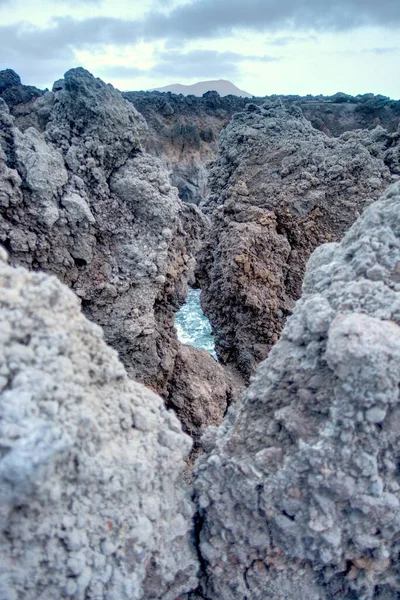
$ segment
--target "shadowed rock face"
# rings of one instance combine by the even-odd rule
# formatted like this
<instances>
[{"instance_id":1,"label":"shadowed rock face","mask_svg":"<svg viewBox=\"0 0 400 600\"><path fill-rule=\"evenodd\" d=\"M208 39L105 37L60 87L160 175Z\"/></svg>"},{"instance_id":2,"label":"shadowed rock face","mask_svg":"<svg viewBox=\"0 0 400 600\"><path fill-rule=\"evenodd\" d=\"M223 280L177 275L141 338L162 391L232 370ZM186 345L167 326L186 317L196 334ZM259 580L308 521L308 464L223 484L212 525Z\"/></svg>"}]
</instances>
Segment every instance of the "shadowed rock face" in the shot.
<instances>
[{"instance_id":1,"label":"shadowed rock face","mask_svg":"<svg viewBox=\"0 0 400 600\"><path fill-rule=\"evenodd\" d=\"M247 378L278 339L286 318L300 294L306 262L314 249L323 242L339 239L364 209L376 199L394 177L383 161L394 138L381 129L371 132L353 132L334 140L315 130L296 107L286 108L279 104L261 106L249 105L248 110L235 116L221 136L220 158L211 166L209 179L210 195L202 208L212 216L212 226L201 255L199 277L203 291L201 298L203 309L213 325L217 353L223 363L233 363Z\"/></svg>"},{"instance_id":2,"label":"shadowed rock face","mask_svg":"<svg viewBox=\"0 0 400 600\"><path fill-rule=\"evenodd\" d=\"M142 152L141 143L146 134L145 120L115 89L80 68L66 72L65 79L55 84L54 91L39 100L46 109L46 128L43 134L32 127L23 132L18 129L6 105L0 99L0 241L9 249L11 262L54 274L81 298L84 315L103 327L106 339L118 352L130 375L163 393L172 370L178 346L173 325L174 313L186 295L187 282L192 276L193 256L203 232L206 220L195 207L182 204L175 189L169 183L167 174L158 160Z\"/></svg>"},{"instance_id":3,"label":"shadowed rock face","mask_svg":"<svg viewBox=\"0 0 400 600\"><path fill-rule=\"evenodd\" d=\"M303 286L303 295L286 325L281 338L261 365L236 415L231 410L222 428L211 428L203 439L210 455L198 467L197 494L204 520L200 547L207 571L207 597L228 600L294 599L331 600L336 597L365 600L379 599L394 600L398 597L399 577L400 486L398 463L400 448L399 428L400 336L400 184L395 184L382 199L369 207L340 242L321 246L310 258Z\"/></svg>"},{"instance_id":4,"label":"shadowed rock face","mask_svg":"<svg viewBox=\"0 0 400 600\"><path fill-rule=\"evenodd\" d=\"M7 104L21 129L25 129L31 126L38 127L40 120L35 109L35 103L39 97L40 99L45 92L33 86L23 85L18 74L11 69L0 71L0 96Z\"/></svg>"},{"instance_id":5,"label":"shadowed rock face","mask_svg":"<svg viewBox=\"0 0 400 600\"><path fill-rule=\"evenodd\" d=\"M191 448L190 438L183 434L176 416L165 409L162 399L143 386L129 379L115 352L104 344L101 328L83 318L75 295L53 277L10 267L0 260L0 436L1 440L0 473L0 585L2 597L17 600L59 600L63 598L95 598L99 600L172 600L196 587L198 563L191 536L193 507L183 483L183 458Z\"/></svg>"},{"instance_id":6,"label":"shadowed rock face","mask_svg":"<svg viewBox=\"0 0 400 600\"><path fill-rule=\"evenodd\" d=\"M201 98L190 96L144 92L124 92L123 96L145 117L149 127L149 135L146 141L146 150L162 159L167 168L171 173L171 182L178 188L180 198L186 202L198 204L203 200L206 194L207 175L206 164L217 155L218 147L218 139L221 129L225 127L234 113L243 109L248 100L233 96L222 98L215 92L208 92Z\"/></svg>"},{"instance_id":7,"label":"shadowed rock face","mask_svg":"<svg viewBox=\"0 0 400 600\"><path fill-rule=\"evenodd\" d=\"M208 352L181 343L175 361L174 371L168 385L168 397L166 402L167 406L173 409L182 424L184 430L195 442L195 447L200 446L200 438L208 426L220 425L229 405L233 402L237 402L244 387L241 381L232 377Z\"/></svg>"}]
</instances>

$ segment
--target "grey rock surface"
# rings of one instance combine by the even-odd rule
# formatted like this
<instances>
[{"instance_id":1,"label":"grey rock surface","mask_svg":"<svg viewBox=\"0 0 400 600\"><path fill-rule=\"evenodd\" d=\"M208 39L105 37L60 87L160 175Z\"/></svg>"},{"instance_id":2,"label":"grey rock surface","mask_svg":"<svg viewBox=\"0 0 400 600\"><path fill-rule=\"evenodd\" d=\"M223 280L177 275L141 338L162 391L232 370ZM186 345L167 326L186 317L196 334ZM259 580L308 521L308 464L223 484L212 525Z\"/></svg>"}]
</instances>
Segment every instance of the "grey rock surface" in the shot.
<instances>
[{"instance_id":1,"label":"grey rock surface","mask_svg":"<svg viewBox=\"0 0 400 600\"><path fill-rule=\"evenodd\" d=\"M171 174L171 182L177 186L182 200L199 204L207 197L206 164L217 157L219 135L231 120L234 114L244 110L249 101L254 106L261 105L267 101L279 101L288 107L295 105L300 106L306 119L310 121L314 128L330 136L336 137L347 131L361 129L372 129L379 125L392 134L397 130L400 124L400 101L393 101L386 97L370 94L354 97L343 94L336 94L329 97L321 96L274 96L249 99L230 95L221 98L216 91L209 91L201 97L171 93L149 92L123 92L123 96L127 99L144 115L149 126L150 134L146 143L146 150L162 159Z\"/></svg>"},{"instance_id":2,"label":"grey rock surface","mask_svg":"<svg viewBox=\"0 0 400 600\"><path fill-rule=\"evenodd\" d=\"M191 447L190 438L183 433L175 414L165 409L162 399L143 386L129 379L115 351L106 346L101 329L82 315L77 297L54 277L8 266L0 259L0 583L1 597L8 600L81 600L92 598L98 600L173 600L196 587L198 564L192 540L192 504L182 479L185 458Z\"/></svg>"},{"instance_id":3,"label":"grey rock surface","mask_svg":"<svg viewBox=\"0 0 400 600\"><path fill-rule=\"evenodd\" d=\"M385 145L391 136L382 130L352 132L334 140L315 130L295 105L288 108L279 103L259 107L251 103L245 112L237 114L221 135L220 156L211 168L209 177L210 195L202 207L212 218L212 225L200 259L199 280L203 291L201 298L203 309L213 325L217 354L223 363L234 364L247 378L278 339L286 318L300 294L306 262L314 249L321 243L339 239L365 208L376 200L389 183L399 177L384 163Z\"/></svg>"},{"instance_id":4,"label":"grey rock surface","mask_svg":"<svg viewBox=\"0 0 400 600\"><path fill-rule=\"evenodd\" d=\"M6 104L0 99L0 241L9 249L11 262L54 274L81 298L84 315L104 328L106 339L118 352L130 375L164 394L167 380L172 372L178 346L174 329L174 312L184 300L188 281L193 278L194 255L207 222L196 207L182 204L175 189L170 185L167 173L159 160L142 152L142 142L148 131L143 117L112 87L79 68L72 70L35 104L45 129L42 134L33 126L21 132Z\"/></svg>"},{"instance_id":5,"label":"grey rock surface","mask_svg":"<svg viewBox=\"0 0 400 600\"><path fill-rule=\"evenodd\" d=\"M400 591L399 579L400 489L399 473L400 373L400 184L394 184L382 198L367 209L340 242L322 245L310 257L303 286L303 293L278 342L261 365L236 414L230 409L222 427L209 429L203 438L208 454L198 467L197 484L198 502L204 519L200 547L206 570L206 597L227 600L273 600L397 599Z\"/></svg>"}]
</instances>

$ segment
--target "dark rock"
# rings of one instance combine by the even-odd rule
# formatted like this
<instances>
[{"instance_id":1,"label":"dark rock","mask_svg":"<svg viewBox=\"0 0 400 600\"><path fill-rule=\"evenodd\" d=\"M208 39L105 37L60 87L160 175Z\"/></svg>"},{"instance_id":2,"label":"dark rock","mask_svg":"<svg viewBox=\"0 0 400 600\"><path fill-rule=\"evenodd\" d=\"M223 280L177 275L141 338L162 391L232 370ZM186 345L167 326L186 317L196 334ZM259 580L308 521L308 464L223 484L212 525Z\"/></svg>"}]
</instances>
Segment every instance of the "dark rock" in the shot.
<instances>
[{"instance_id":1,"label":"dark rock","mask_svg":"<svg viewBox=\"0 0 400 600\"><path fill-rule=\"evenodd\" d=\"M47 124L43 135L32 127L21 133L4 103L0 107L0 198L0 241L9 249L11 262L54 274L81 298L84 314L103 328L106 339L118 352L130 375L164 394L178 347L174 327L174 313L186 297L187 283L193 276L194 256L205 226L205 219L195 207L181 203L160 161L144 153L141 144L146 135L146 125L143 118L115 89L80 68L67 72L62 86L58 84L56 93L49 92L39 101Z\"/></svg>"},{"instance_id":2,"label":"dark rock","mask_svg":"<svg viewBox=\"0 0 400 600\"><path fill-rule=\"evenodd\" d=\"M19 76L16 72L11 69L8 69L0 71L0 95L8 88L17 86L21 86L21 80Z\"/></svg>"},{"instance_id":3,"label":"dark rock","mask_svg":"<svg viewBox=\"0 0 400 600\"><path fill-rule=\"evenodd\" d=\"M203 207L212 217L212 226L201 256L198 276L203 291L201 299L203 309L213 325L217 354L224 364L233 364L248 378L256 365L278 339L286 318L300 295L305 266L312 251L323 242L339 239L362 211L377 198L393 177L385 165L382 147L391 136L380 129L376 132L353 132L338 139L332 139L314 129L296 106L286 108L280 103L269 103L260 108L237 114L221 136L220 158L211 166L209 180L210 194Z\"/></svg>"},{"instance_id":4,"label":"dark rock","mask_svg":"<svg viewBox=\"0 0 400 600\"><path fill-rule=\"evenodd\" d=\"M27 86L22 84L19 75L9 68L0 72L0 96L7 104L11 112L16 119L17 126L22 130L24 130L31 126L38 128L40 127L34 109L34 104L36 100L42 96L44 92L33 86Z\"/></svg>"},{"instance_id":5,"label":"dark rock","mask_svg":"<svg viewBox=\"0 0 400 600\"><path fill-rule=\"evenodd\" d=\"M239 400L242 387L231 379L228 372L207 352L181 343L175 359L174 371L168 385L169 395L167 401L167 406L173 409L182 424L184 431L194 439L195 447L199 445L201 436L208 426L217 426L221 424L227 409L230 404Z\"/></svg>"}]
</instances>

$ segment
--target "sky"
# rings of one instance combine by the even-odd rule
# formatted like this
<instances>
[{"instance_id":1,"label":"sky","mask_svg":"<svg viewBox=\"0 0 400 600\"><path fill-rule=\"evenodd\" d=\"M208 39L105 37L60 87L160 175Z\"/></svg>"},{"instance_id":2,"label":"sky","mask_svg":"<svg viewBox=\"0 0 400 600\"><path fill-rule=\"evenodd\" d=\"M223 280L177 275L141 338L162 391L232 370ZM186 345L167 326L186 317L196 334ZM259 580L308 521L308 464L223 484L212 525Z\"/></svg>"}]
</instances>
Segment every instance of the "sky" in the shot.
<instances>
[{"instance_id":1,"label":"sky","mask_svg":"<svg viewBox=\"0 0 400 600\"><path fill-rule=\"evenodd\" d=\"M0 69L12 68L21 76L23 83L49 89L70 68L82 66L98 77L122 90L141 90L177 83L189 84L208 79L228 79L240 88L258 96L274 94L332 94L340 91L354 95L372 92L400 99L400 0L85 0L0 0Z\"/></svg>"}]
</instances>

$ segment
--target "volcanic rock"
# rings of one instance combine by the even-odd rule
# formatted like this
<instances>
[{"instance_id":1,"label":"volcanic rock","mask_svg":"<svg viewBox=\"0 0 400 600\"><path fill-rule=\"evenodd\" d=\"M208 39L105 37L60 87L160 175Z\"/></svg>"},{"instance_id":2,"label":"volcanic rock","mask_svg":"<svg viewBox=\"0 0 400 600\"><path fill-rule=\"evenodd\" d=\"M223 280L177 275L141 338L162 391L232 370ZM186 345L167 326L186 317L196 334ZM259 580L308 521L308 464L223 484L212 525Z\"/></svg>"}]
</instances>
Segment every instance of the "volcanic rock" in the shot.
<instances>
[{"instance_id":1,"label":"volcanic rock","mask_svg":"<svg viewBox=\"0 0 400 600\"><path fill-rule=\"evenodd\" d=\"M33 86L23 85L19 76L16 72L10 69L0 71L0 97L5 101L16 120L18 127L24 130L31 126L39 127L38 115L35 111L35 103L45 92Z\"/></svg>"},{"instance_id":2,"label":"volcanic rock","mask_svg":"<svg viewBox=\"0 0 400 600\"><path fill-rule=\"evenodd\" d=\"M206 167L208 161L216 157L218 150L218 139L221 129L225 127L234 113L243 109L249 100L231 95L221 98L217 92L208 92L200 98L191 95L187 97L170 93L148 92L124 92L123 95L145 118L149 128L149 135L144 143L147 151L161 159L171 174L171 183L178 188L180 198L186 202L198 204L206 197L207 172Z\"/></svg>"},{"instance_id":3,"label":"volcanic rock","mask_svg":"<svg viewBox=\"0 0 400 600\"><path fill-rule=\"evenodd\" d=\"M173 600L196 587L198 564L191 537L193 507L182 479L185 456L191 448L190 438L183 434L175 414L165 409L162 399L143 386L129 379L115 352L104 344L101 328L83 318L77 297L54 277L8 266L0 260L0 440L0 597L15 600L50 600L95 598L99 600Z\"/></svg>"},{"instance_id":4,"label":"volcanic rock","mask_svg":"<svg viewBox=\"0 0 400 600\"><path fill-rule=\"evenodd\" d=\"M303 295L286 325L281 338L261 365L236 414L230 409L222 427L209 429L203 440L209 453L198 468L197 491L203 524L200 548L206 571L206 597L227 600L290 600L297 598L312 600L332 600L337 597L364 600L395 600L399 593L399 575L400 489L398 459L400 450L399 426L400 342L400 184L396 184L377 202L368 208L340 242L322 245L310 257L303 286Z\"/></svg>"},{"instance_id":5,"label":"volcanic rock","mask_svg":"<svg viewBox=\"0 0 400 600\"><path fill-rule=\"evenodd\" d=\"M161 393L165 393L167 381L172 371L178 346L174 329L174 312L184 300L188 282L193 276L194 255L207 222L196 207L182 204L159 160L144 153L141 145L146 133L146 125L142 116L112 87L79 68L67 72L64 80L55 84L54 89L39 101L46 128L43 134L32 126L23 132L18 129L4 102L0 101L0 240L9 251L11 263L54 274L81 298L84 314L103 328L106 340L116 349L129 374Z\"/></svg>"},{"instance_id":6,"label":"volcanic rock","mask_svg":"<svg viewBox=\"0 0 400 600\"><path fill-rule=\"evenodd\" d=\"M228 407L233 402L237 402L244 387L241 382L232 378L227 370L222 367L208 352L185 344L180 344L175 360L174 370L168 385L168 396L166 404L174 410L182 424L183 430L193 438L196 447L200 445L200 438L208 426L216 426L221 424Z\"/></svg>"},{"instance_id":7,"label":"volcanic rock","mask_svg":"<svg viewBox=\"0 0 400 600\"><path fill-rule=\"evenodd\" d=\"M368 132L354 132L337 139L332 139L314 129L297 107L285 108L280 102L259 107L251 103L245 112L236 115L222 134L220 156L210 171L209 183L211 192L203 208L212 218L212 225L200 260L199 279L203 290L201 300L203 309L213 325L217 354L223 363L234 364L247 378L278 339L285 321L300 293L306 263L312 251L321 243L339 239L365 208L378 198L393 177L376 148L377 143Z\"/></svg>"}]
</instances>

